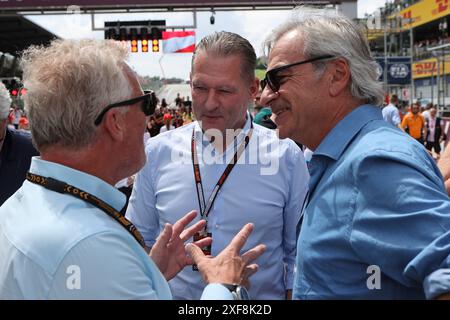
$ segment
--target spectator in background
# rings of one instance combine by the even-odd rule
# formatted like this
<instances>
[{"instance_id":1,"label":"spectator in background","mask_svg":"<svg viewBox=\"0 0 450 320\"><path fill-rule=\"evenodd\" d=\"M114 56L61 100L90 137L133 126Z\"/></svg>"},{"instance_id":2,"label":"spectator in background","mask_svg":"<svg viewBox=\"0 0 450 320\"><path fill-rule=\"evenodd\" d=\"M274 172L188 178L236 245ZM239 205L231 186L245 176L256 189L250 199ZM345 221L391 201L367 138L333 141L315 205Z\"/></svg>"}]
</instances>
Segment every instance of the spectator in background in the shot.
<instances>
[{"instance_id":1,"label":"spectator in background","mask_svg":"<svg viewBox=\"0 0 450 320\"><path fill-rule=\"evenodd\" d=\"M402 121L401 126L402 129L409 134L412 138L416 139L419 143L423 144L424 143L423 139L425 126L425 121L424 117L420 113L420 104L416 102L412 104L410 108L410 113L406 114Z\"/></svg>"},{"instance_id":2,"label":"spectator in background","mask_svg":"<svg viewBox=\"0 0 450 320\"><path fill-rule=\"evenodd\" d=\"M191 112L192 108L192 101L191 101L189 96L187 96L184 102L183 103L185 108L187 109L185 110Z\"/></svg>"},{"instance_id":3,"label":"spectator in background","mask_svg":"<svg viewBox=\"0 0 450 320\"><path fill-rule=\"evenodd\" d=\"M19 128L20 130L29 131L29 121L25 113L22 113L22 115L19 121Z\"/></svg>"},{"instance_id":4,"label":"spectator in background","mask_svg":"<svg viewBox=\"0 0 450 320\"><path fill-rule=\"evenodd\" d=\"M180 101L179 105L178 105L176 110L178 110L184 106L185 98L183 97L181 97L181 101Z\"/></svg>"},{"instance_id":5,"label":"spectator in background","mask_svg":"<svg viewBox=\"0 0 450 320\"><path fill-rule=\"evenodd\" d=\"M158 133L162 133L167 131L174 130L175 128L172 124L172 115L169 113L165 113L163 117L164 125L160 128L160 132Z\"/></svg>"},{"instance_id":6,"label":"spectator in background","mask_svg":"<svg viewBox=\"0 0 450 320\"><path fill-rule=\"evenodd\" d=\"M185 108L182 114L182 117L183 125L190 123L193 121L192 112L192 108L193 107L189 106Z\"/></svg>"},{"instance_id":7,"label":"spectator in background","mask_svg":"<svg viewBox=\"0 0 450 320\"><path fill-rule=\"evenodd\" d=\"M423 110L422 115L426 121L429 120L430 116L430 110L433 106L433 103L429 102L431 103L428 103L424 109L424 112Z\"/></svg>"},{"instance_id":8,"label":"spectator in background","mask_svg":"<svg viewBox=\"0 0 450 320\"><path fill-rule=\"evenodd\" d=\"M425 147L432 153L433 149L439 159L440 155L441 147L440 145L443 140L445 140L442 125L443 124L440 117L437 117L437 112L436 108L432 107L429 110L429 115L426 121Z\"/></svg>"},{"instance_id":9,"label":"spectator in background","mask_svg":"<svg viewBox=\"0 0 450 320\"><path fill-rule=\"evenodd\" d=\"M253 122L269 129L276 129L276 124L271 120L272 113L271 109L260 104L260 102L261 92L259 91L254 100L254 104L252 116L253 116Z\"/></svg>"},{"instance_id":10,"label":"spectator in background","mask_svg":"<svg viewBox=\"0 0 450 320\"><path fill-rule=\"evenodd\" d=\"M187 98L185 102L186 112L186 117L184 116L183 115L184 123L185 124L192 122L194 120L192 114L192 102L189 97L188 95Z\"/></svg>"},{"instance_id":11,"label":"spectator in background","mask_svg":"<svg viewBox=\"0 0 450 320\"><path fill-rule=\"evenodd\" d=\"M15 129L19 129L19 123L22 116L22 113L20 109L17 105L13 103L13 105L14 113L13 111L14 116L13 120L13 124L15 128Z\"/></svg>"},{"instance_id":12,"label":"spectator in background","mask_svg":"<svg viewBox=\"0 0 450 320\"><path fill-rule=\"evenodd\" d=\"M180 96L180 93L177 93L177 95L174 101L175 102L175 106L178 107L182 104L181 103L182 100Z\"/></svg>"},{"instance_id":13,"label":"spectator in background","mask_svg":"<svg viewBox=\"0 0 450 320\"><path fill-rule=\"evenodd\" d=\"M0 81L0 206L12 195L19 189L25 179L26 173L29 168L32 157L39 155L33 146L31 140L31 135L28 133L8 128L8 118L10 111L11 100L9 92Z\"/></svg>"},{"instance_id":14,"label":"spectator in background","mask_svg":"<svg viewBox=\"0 0 450 320\"><path fill-rule=\"evenodd\" d=\"M168 106L165 98L164 97L161 101L161 105L160 103L161 108L167 108L167 106Z\"/></svg>"},{"instance_id":15,"label":"spectator in background","mask_svg":"<svg viewBox=\"0 0 450 320\"><path fill-rule=\"evenodd\" d=\"M163 110L162 108L160 109L155 110L154 117L155 121L155 125L158 130L157 133L158 135L160 131L160 129L163 125L164 127L164 113L166 113L161 111Z\"/></svg>"},{"instance_id":16,"label":"spectator in background","mask_svg":"<svg viewBox=\"0 0 450 320\"><path fill-rule=\"evenodd\" d=\"M271 109L267 107L263 107L255 116L253 121L255 123L265 127L269 129L276 129L277 127L275 123L271 120L272 113Z\"/></svg>"},{"instance_id":17,"label":"spectator in background","mask_svg":"<svg viewBox=\"0 0 450 320\"><path fill-rule=\"evenodd\" d=\"M183 126L184 122L182 115L178 112L176 112L175 117L173 124L175 128L177 128Z\"/></svg>"},{"instance_id":18,"label":"spectator in background","mask_svg":"<svg viewBox=\"0 0 450 320\"><path fill-rule=\"evenodd\" d=\"M156 136L159 134L161 126L156 123L155 117L153 114L151 117L150 115L147 125L147 130L151 138L152 137Z\"/></svg>"},{"instance_id":19,"label":"spectator in background","mask_svg":"<svg viewBox=\"0 0 450 320\"><path fill-rule=\"evenodd\" d=\"M401 124L400 115L398 107L399 102L398 97L397 95L393 94L391 97L390 102L387 106L382 109L382 115L384 120L396 127L397 127L401 128Z\"/></svg>"}]
</instances>

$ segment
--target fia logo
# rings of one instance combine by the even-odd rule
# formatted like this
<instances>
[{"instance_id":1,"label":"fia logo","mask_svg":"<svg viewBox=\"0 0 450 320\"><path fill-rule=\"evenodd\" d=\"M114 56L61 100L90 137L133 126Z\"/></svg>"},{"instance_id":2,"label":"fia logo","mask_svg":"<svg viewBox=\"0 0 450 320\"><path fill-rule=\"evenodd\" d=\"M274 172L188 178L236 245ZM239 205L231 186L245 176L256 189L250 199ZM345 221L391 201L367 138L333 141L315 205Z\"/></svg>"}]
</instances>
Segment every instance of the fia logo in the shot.
<instances>
[{"instance_id":1,"label":"fia logo","mask_svg":"<svg viewBox=\"0 0 450 320\"><path fill-rule=\"evenodd\" d=\"M409 73L409 69L408 65L401 63L395 63L397 64L392 64L389 71L392 78L403 78L407 77Z\"/></svg>"}]
</instances>

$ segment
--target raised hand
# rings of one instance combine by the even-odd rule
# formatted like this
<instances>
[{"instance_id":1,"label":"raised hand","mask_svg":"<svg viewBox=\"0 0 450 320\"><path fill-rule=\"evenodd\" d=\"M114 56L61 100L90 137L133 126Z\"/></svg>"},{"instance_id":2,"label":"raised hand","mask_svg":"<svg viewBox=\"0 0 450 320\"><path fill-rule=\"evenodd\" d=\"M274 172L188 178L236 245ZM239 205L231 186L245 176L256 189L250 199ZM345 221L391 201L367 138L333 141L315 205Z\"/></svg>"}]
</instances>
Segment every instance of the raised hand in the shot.
<instances>
[{"instance_id":1,"label":"raised hand","mask_svg":"<svg viewBox=\"0 0 450 320\"><path fill-rule=\"evenodd\" d=\"M219 283L249 285L248 278L258 270L257 264L251 263L265 251L265 245L260 244L240 255L240 251L246 242L253 229L253 224L246 224L221 253L215 257L205 256L200 248L189 243L186 248L197 266L203 278L206 283Z\"/></svg>"},{"instance_id":2,"label":"raised hand","mask_svg":"<svg viewBox=\"0 0 450 320\"><path fill-rule=\"evenodd\" d=\"M186 254L185 246L184 242L191 238L195 233L201 231L205 226L205 221L201 220L189 228L185 229L188 224L195 218L197 214L195 211L191 211L179 220L172 226L171 224L166 224L163 230L160 234L155 244L150 251L149 255L163 274L166 280L170 280L187 265L193 264L193 262L190 256ZM209 237L198 241L194 244L201 247L211 245L212 239Z\"/></svg>"}]
</instances>

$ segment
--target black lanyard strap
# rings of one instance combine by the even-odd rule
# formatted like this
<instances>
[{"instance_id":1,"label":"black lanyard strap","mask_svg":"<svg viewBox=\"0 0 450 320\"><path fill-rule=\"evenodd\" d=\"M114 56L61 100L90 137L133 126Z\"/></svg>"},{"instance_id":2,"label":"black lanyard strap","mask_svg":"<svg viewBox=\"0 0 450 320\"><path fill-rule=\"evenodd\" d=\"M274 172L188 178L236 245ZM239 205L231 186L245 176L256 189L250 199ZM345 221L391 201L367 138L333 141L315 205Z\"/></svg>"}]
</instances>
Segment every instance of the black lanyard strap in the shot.
<instances>
[{"instance_id":1,"label":"black lanyard strap","mask_svg":"<svg viewBox=\"0 0 450 320\"><path fill-rule=\"evenodd\" d=\"M30 182L41 186L47 189L63 194L68 194L87 202L103 211L123 226L139 243L145 249L145 243L142 236L133 223L126 219L124 215L100 199L91 194L64 182L51 178L42 176L27 172L26 179Z\"/></svg>"},{"instance_id":2,"label":"black lanyard strap","mask_svg":"<svg viewBox=\"0 0 450 320\"><path fill-rule=\"evenodd\" d=\"M251 127L248 134L247 134L237 150L225 169L215 186L207 202L205 200L201 176L197 152L195 136L195 130L194 128L192 134L191 147L191 151L197 195L199 204L201 217L208 222L208 216L216 198L221 188L232 171L237 162L249 143L253 132L253 123L251 123ZM206 224L205 229L206 231L207 226Z\"/></svg>"}]
</instances>

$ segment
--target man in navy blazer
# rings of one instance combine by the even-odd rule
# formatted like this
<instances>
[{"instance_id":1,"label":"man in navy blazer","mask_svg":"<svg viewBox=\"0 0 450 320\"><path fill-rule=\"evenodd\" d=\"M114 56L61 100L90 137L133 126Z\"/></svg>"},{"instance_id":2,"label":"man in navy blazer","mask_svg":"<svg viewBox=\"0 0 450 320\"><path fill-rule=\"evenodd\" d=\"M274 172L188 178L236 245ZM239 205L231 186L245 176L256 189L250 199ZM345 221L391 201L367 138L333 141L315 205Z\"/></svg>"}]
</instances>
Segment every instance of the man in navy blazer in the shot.
<instances>
[{"instance_id":1,"label":"man in navy blazer","mask_svg":"<svg viewBox=\"0 0 450 320\"><path fill-rule=\"evenodd\" d=\"M14 193L19 189L25 179L26 172L29 168L32 156L38 155L38 153L31 143L31 135L27 132L7 128L7 120L11 103L11 99L8 91L2 83L0 83L0 206Z\"/></svg>"}]
</instances>

